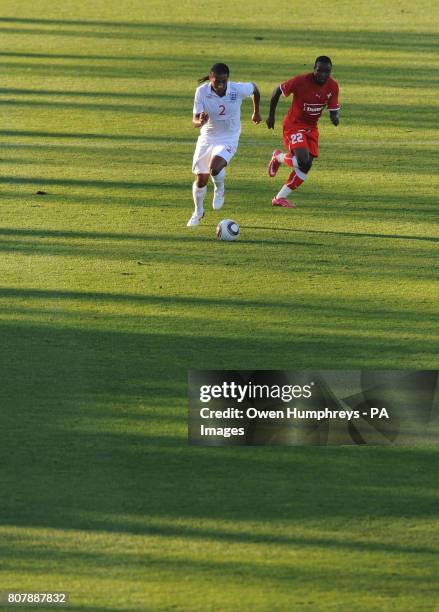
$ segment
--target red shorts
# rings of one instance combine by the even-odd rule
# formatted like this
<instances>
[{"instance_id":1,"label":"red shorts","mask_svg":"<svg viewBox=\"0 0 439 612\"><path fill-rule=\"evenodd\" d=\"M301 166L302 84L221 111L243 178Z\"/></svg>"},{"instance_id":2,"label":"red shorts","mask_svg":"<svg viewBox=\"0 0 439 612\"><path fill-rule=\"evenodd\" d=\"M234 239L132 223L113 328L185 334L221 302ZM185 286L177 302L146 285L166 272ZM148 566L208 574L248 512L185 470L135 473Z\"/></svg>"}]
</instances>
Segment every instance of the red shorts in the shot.
<instances>
[{"instance_id":1,"label":"red shorts","mask_svg":"<svg viewBox=\"0 0 439 612\"><path fill-rule=\"evenodd\" d=\"M291 152L297 148L306 147L311 155L316 158L318 157L318 141L319 133L317 127L300 125L299 124L295 126L294 125L284 129L283 136L286 149Z\"/></svg>"}]
</instances>

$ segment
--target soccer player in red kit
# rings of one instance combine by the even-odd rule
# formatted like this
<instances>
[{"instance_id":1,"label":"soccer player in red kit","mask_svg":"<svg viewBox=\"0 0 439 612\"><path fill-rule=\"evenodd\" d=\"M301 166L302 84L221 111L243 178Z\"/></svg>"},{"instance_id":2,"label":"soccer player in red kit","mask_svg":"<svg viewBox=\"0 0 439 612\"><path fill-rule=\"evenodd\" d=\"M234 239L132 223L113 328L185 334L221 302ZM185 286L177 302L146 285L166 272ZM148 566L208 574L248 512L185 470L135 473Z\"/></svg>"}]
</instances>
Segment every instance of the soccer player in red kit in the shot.
<instances>
[{"instance_id":1,"label":"soccer player in red kit","mask_svg":"<svg viewBox=\"0 0 439 612\"><path fill-rule=\"evenodd\" d=\"M268 167L268 176L275 177L281 163L288 165L292 170L287 181L272 201L272 205L290 208L296 206L287 199L292 191L298 188L306 178L314 160L318 155L318 130L317 123L325 107L329 110L331 121L336 127L339 123L339 104L338 100L339 88L337 82L331 77L332 63L330 58L326 56L320 56L316 59L313 72L299 75L284 82L274 90L271 98L269 115L266 121L268 128L273 129L275 124L275 113L278 102L281 95L288 96L293 94L293 100L290 108L283 122L283 137L287 153L283 153L280 149L274 151Z\"/></svg>"}]
</instances>

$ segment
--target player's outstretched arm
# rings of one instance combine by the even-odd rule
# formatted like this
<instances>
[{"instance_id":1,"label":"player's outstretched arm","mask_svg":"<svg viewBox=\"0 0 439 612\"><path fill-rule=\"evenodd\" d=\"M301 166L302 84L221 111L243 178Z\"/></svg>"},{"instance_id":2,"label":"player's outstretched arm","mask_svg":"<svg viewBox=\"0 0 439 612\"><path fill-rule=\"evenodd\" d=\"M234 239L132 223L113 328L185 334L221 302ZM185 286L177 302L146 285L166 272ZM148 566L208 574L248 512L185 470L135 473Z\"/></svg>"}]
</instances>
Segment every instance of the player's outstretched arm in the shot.
<instances>
[{"instance_id":1,"label":"player's outstretched arm","mask_svg":"<svg viewBox=\"0 0 439 612\"><path fill-rule=\"evenodd\" d=\"M256 84L254 82L253 84L254 90L252 95L253 107L252 120L255 124L259 124L260 123L262 119L260 113L260 92Z\"/></svg>"},{"instance_id":2,"label":"player's outstretched arm","mask_svg":"<svg viewBox=\"0 0 439 612\"><path fill-rule=\"evenodd\" d=\"M282 94L282 89L281 91L280 85L273 90L272 96L270 102L270 107L269 114L266 121L267 127L270 129L274 129L275 121L275 114L277 106L279 99Z\"/></svg>"},{"instance_id":3,"label":"player's outstretched arm","mask_svg":"<svg viewBox=\"0 0 439 612\"><path fill-rule=\"evenodd\" d=\"M339 111L337 110L333 111L330 111L330 119L334 126L338 126L339 124L340 119L339 116Z\"/></svg>"},{"instance_id":4,"label":"player's outstretched arm","mask_svg":"<svg viewBox=\"0 0 439 612\"><path fill-rule=\"evenodd\" d=\"M193 115L192 121L193 127L197 128L201 128L209 119L209 117L208 113L204 112L198 113L200 114Z\"/></svg>"}]
</instances>

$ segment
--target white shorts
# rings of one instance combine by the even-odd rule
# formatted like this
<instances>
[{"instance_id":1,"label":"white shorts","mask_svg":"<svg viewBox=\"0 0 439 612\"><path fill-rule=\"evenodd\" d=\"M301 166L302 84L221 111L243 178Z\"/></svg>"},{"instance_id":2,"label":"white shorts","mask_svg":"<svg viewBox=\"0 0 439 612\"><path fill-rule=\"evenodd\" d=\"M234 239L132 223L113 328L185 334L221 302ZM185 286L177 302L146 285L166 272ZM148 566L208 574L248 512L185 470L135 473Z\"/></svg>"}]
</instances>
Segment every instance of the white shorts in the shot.
<instances>
[{"instance_id":1,"label":"white shorts","mask_svg":"<svg viewBox=\"0 0 439 612\"><path fill-rule=\"evenodd\" d=\"M192 172L195 174L209 174L209 167L210 161L213 157L218 156L224 158L228 165L229 163L237 151L237 145L231 144L227 144L207 143L198 141L196 147L193 159Z\"/></svg>"}]
</instances>

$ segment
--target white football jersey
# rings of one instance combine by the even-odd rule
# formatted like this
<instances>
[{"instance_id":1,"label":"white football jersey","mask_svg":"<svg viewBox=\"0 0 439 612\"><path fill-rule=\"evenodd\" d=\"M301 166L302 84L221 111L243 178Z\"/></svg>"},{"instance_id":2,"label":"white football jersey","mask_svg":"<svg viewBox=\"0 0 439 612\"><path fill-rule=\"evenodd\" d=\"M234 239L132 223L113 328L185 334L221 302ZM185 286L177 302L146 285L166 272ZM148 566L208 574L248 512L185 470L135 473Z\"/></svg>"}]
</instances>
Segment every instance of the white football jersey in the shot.
<instances>
[{"instance_id":1,"label":"white football jersey","mask_svg":"<svg viewBox=\"0 0 439 612\"><path fill-rule=\"evenodd\" d=\"M217 141L234 143L238 141L241 129L240 116L241 105L244 98L252 96L254 92L254 87L253 83L240 83L228 81L225 95L221 98L212 90L210 82L203 84L196 89L193 112L194 116L204 111L209 114L209 121L200 129L200 139L207 142L213 142Z\"/></svg>"}]
</instances>

